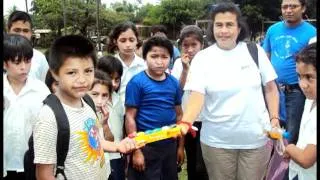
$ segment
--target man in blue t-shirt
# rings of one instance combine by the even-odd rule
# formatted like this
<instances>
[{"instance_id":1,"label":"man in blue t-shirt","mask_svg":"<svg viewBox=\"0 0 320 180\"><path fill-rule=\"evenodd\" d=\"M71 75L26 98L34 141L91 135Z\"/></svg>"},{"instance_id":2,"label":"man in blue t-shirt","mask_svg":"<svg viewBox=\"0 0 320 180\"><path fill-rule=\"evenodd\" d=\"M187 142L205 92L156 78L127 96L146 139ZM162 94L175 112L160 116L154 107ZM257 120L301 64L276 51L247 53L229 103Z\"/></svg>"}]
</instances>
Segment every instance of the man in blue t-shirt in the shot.
<instances>
[{"instance_id":1,"label":"man in blue t-shirt","mask_svg":"<svg viewBox=\"0 0 320 180\"><path fill-rule=\"evenodd\" d=\"M298 137L300 124L304 106L305 97L300 88L298 82L298 77L296 71L295 55L303 48L307 45L309 40L316 35L316 28L309 23L303 20L302 17L306 9L306 0L282 0L281 9L284 20L271 26L267 31L263 46L270 59L272 64L275 69L278 76L277 82L279 83L280 87L284 94L284 98L279 100L285 101L285 107L280 106L281 109L285 108L286 116L286 130L291 133L291 138L288 142L296 144Z\"/></svg>"},{"instance_id":2,"label":"man in blue t-shirt","mask_svg":"<svg viewBox=\"0 0 320 180\"><path fill-rule=\"evenodd\" d=\"M154 36L147 40L143 47L143 58L145 59L148 68L134 76L128 83L126 89L126 94L125 103L126 111L125 124L127 133L130 134L139 131L145 131L175 124L182 118L181 100L182 92L180 88L178 80L171 75L165 72L168 67L170 59L173 54L173 48L171 42L167 38L160 36ZM177 161L179 166L183 163L184 155L184 141L180 137L178 151L177 148L177 143L176 139L168 139L148 144L144 147L133 152L129 163L128 174L128 180L135 179L151 179L155 177L162 177L162 179L177 180Z\"/></svg>"}]
</instances>

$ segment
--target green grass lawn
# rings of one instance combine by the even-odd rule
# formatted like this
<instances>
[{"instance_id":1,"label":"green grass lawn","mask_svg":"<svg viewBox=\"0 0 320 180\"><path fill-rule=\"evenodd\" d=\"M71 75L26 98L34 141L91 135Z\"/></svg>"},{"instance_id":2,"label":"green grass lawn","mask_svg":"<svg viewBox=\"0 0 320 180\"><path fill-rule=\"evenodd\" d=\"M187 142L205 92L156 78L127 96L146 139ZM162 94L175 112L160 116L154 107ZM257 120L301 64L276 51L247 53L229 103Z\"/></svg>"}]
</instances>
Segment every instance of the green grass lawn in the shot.
<instances>
[{"instance_id":1,"label":"green grass lawn","mask_svg":"<svg viewBox=\"0 0 320 180\"><path fill-rule=\"evenodd\" d=\"M187 174L186 159L186 155L185 157L185 161L183 165L182 164L182 169L180 173L178 175L178 179L181 180L187 180L188 178L187 179Z\"/></svg>"}]
</instances>

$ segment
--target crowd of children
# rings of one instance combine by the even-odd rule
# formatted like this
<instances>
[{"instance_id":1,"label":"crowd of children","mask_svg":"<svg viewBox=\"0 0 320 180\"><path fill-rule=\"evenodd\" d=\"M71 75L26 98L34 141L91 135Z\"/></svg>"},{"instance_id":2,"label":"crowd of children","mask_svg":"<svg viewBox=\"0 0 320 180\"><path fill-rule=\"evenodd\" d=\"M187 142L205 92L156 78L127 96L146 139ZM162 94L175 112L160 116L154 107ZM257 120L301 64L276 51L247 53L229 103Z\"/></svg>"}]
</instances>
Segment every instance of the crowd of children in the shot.
<instances>
[{"instance_id":1,"label":"crowd of children","mask_svg":"<svg viewBox=\"0 0 320 180\"><path fill-rule=\"evenodd\" d=\"M6 34L3 41L4 47L3 59L5 71L3 75L4 113L4 137L3 176L5 180L18 179L26 179L24 159L26 150L30 149L29 138L33 140L35 172L36 179L56 179L132 180L155 179L178 180L178 167L184 163L184 156L186 152L188 180L213 180L212 163L208 166L208 159L203 158L203 140L200 134L205 124L201 120L201 116L195 115L193 119L183 114L188 108L191 92L185 85L189 81L189 77L195 70L191 63L201 60L197 54L207 48L202 30L195 25L188 25L182 28L179 38L179 51L160 30L144 41L141 47L141 57L136 54L140 41L138 32L134 23L127 21L115 26L109 35L108 54L97 59L94 45L85 37L78 35L68 35L60 37L53 42L47 54L49 68L44 76L42 70L46 69L45 63L34 60L35 52L29 39L19 32ZM316 42L304 48L296 57L296 68L299 78L299 84L307 99L305 105L297 144L290 144L285 147L284 157L290 159L289 179L316 179L316 121L317 95ZM52 93L62 105L61 111L65 112L68 122L69 144L64 145L68 151L62 167L57 166L57 144L60 133L54 110L44 102ZM139 132L156 129L175 124L179 124L182 136L142 145L138 147L136 143L129 135ZM31 29L33 23L26 13L18 11L12 14L9 29L13 27L29 34L22 28ZM192 124L198 129L194 138L189 132ZM86 99L88 94L94 105L94 109ZM229 15L228 13L216 13L222 16ZM214 24L215 29L224 24ZM218 38L218 44L223 41ZM217 46L215 41L212 46Z\"/></svg>"}]
</instances>

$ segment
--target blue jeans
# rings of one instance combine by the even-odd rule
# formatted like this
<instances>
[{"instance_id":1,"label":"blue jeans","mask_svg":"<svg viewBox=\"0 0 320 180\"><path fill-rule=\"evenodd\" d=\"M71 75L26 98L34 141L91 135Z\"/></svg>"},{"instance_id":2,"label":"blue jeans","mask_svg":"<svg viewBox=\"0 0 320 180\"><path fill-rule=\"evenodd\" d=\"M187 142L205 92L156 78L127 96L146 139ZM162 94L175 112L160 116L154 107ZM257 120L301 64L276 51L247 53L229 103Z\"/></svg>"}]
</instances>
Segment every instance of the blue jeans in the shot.
<instances>
[{"instance_id":1,"label":"blue jeans","mask_svg":"<svg viewBox=\"0 0 320 180\"><path fill-rule=\"evenodd\" d=\"M290 134L291 138L288 140L289 144L291 143L296 144L298 139L299 132L301 120L304 108L305 100L305 96L300 88L289 89L291 90L286 89L285 91L286 117L287 118L286 123L286 129Z\"/></svg>"}]
</instances>

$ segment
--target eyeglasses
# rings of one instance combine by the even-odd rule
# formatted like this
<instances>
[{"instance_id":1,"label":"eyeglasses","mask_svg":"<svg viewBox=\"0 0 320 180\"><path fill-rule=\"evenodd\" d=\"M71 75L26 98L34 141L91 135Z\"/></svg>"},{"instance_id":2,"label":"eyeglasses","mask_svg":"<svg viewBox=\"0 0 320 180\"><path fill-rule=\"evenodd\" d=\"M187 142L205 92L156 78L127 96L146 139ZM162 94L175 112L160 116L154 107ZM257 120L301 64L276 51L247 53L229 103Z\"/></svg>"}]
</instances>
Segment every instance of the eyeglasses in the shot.
<instances>
[{"instance_id":1,"label":"eyeglasses","mask_svg":"<svg viewBox=\"0 0 320 180\"><path fill-rule=\"evenodd\" d=\"M292 10L292 9L296 9L296 8L300 7L300 5L294 4L289 4L285 5L282 5L281 8L285 10L289 8Z\"/></svg>"}]
</instances>

